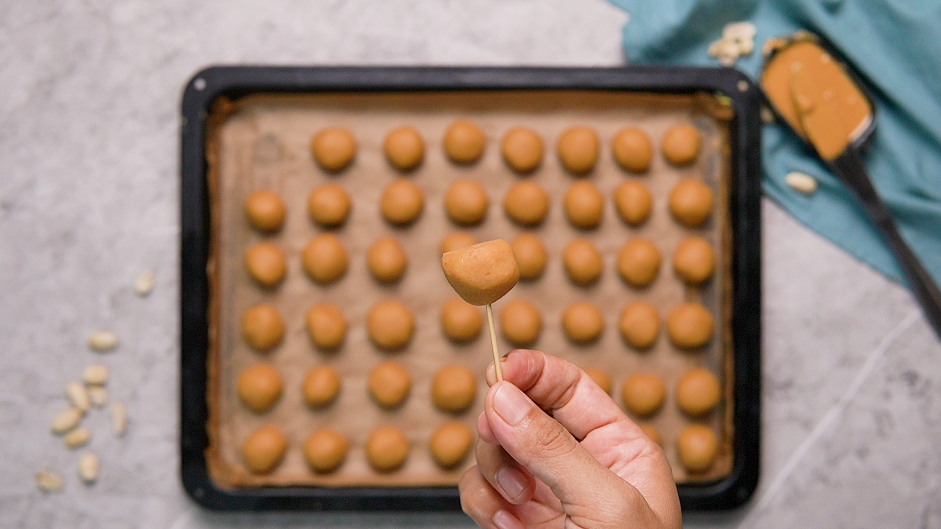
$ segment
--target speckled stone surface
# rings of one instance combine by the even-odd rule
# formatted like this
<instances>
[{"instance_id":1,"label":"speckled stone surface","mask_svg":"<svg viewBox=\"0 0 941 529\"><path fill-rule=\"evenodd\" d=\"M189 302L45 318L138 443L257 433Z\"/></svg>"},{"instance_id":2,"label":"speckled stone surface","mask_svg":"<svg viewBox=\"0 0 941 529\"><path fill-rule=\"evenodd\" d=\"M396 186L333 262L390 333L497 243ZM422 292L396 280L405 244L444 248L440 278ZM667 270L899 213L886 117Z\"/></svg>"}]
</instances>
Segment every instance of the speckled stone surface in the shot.
<instances>
[{"instance_id":1,"label":"speckled stone surface","mask_svg":"<svg viewBox=\"0 0 941 529\"><path fill-rule=\"evenodd\" d=\"M128 2L0 2L0 358L0 462L0 527L54 528L351 527L472 527L463 514L219 514L203 511L186 497L178 479L178 106L183 85L193 73L210 64L566 65L611 66L624 63L618 41L626 15L601 0L527 2L515 0L464 2L421 0L303 2L192 1ZM796 223L767 200L763 206L764 258L762 480L754 500L736 512L686 516L690 527L941 527L941 348L904 289L891 283ZM93 410L84 423L94 432L89 448L102 458L98 483L84 487L75 473L79 451L68 451L48 430L51 417L66 405L62 387L91 362L102 362L112 369L111 397L126 403L132 420L125 438L113 439L104 410ZM85 345L88 334L99 329L115 330L122 342L112 353L93 353ZM56 495L39 492L32 475L42 468L63 474L66 488ZM147 298L134 293L133 280L146 269L156 272L156 287Z\"/></svg>"}]
</instances>

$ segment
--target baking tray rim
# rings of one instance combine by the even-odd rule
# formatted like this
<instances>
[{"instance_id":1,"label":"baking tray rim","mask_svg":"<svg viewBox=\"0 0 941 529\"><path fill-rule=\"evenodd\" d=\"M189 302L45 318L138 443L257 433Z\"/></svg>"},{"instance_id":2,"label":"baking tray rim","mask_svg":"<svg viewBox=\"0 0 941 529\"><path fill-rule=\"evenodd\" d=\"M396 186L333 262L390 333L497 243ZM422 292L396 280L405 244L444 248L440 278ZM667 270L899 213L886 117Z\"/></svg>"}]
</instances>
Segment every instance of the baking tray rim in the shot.
<instances>
[{"instance_id":1,"label":"baking tray rim","mask_svg":"<svg viewBox=\"0 0 941 529\"><path fill-rule=\"evenodd\" d=\"M181 324L180 453L182 483L189 496L201 506L214 510L452 510L461 508L457 487L408 487L394 488L268 487L232 489L219 488L209 476L204 451L209 444L205 430L208 409L206 401L209 283L206 267L209 256L210 222L204 143L206 118L217 98L237 99L259 93L384 92L542 90L592 90L661 93L712 93L724 96L735 111L730 123L730 171L729 202L732 242L732 313L734 458L731 471L727 477L708 483L677 484L684 511L729 509L742 505L753 495L758 481L760 461L760 328L761 301L760 238L760 90L745 76L735 69L668 66L633 66L602 68L479 67L327 67L261 66L212 66L198 72L186 83L181 102L180 214L181 274L180 309Z\"/></svg>"}]
</instances>

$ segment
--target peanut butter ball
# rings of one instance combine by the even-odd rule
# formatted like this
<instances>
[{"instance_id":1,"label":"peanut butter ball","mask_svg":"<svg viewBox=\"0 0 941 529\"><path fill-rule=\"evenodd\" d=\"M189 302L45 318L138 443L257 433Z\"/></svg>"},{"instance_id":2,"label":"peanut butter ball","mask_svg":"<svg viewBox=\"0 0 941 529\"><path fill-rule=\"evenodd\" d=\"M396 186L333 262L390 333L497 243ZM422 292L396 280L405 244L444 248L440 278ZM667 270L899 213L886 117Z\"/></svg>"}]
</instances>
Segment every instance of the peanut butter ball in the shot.
<instances>
[{"instance_id":1,"label":"peanut butter ball","mask_svg":"<svg viewBox=\"0 0 941 529\"><path fill-rule=\"evenodd\" d=\"M305 403L312 408L321 408L326 406L335 400L338 395L341 388L341 379L336 370L329 366L323 365L311 369L305 376L302 386L302 391Z\"/></svg>"},{"instance_id":2,"label":"peanut butter ball","mask_svg":"<svg viewBox=\"0 0 941 529\"><path fill-rule=\"evenodd\" d=\"M409 261L404 250L394 237L383 237L371 245L367 252L367 266L372 276L381 283L389 283L397 281L404 275Z\"/></svg>"},{"instance_id":3,"label":"peanut butter ball","mask_svg":"<svg viewBox=\"0 0 941 529\"><path fill-rule=\"evenodd\" d=\"M393 130L386 136L383 146L385 155L390 164L402 171L412 170L422 163L424 155L424 141L416 129L407 125Z\"/></svg>"},{"instance_id":4,"label":"peanut butter ball","mask_svg":"<svg viewBox=\"0 0 941 529\"><path fill-rule=\"evenodd\" d=\"M622 221L631 226L638 226L644 223L650 216L652 210L653 198L647 187L640 183L632 180L624 182L617 187L614 193L614 201L617 212Z\"/></svg>"},{"instance_id":5,"label":"peanut butter ball","mask_svg":"<svg viewBox=\"0 0 941 529\"><path fill-rule=\"evenodd\" d=\"M688 165L694 162L698 156L700 150L701 142L700 134L695 127L689 124L682 124L670 128L665 134L662 140L661 149L665 159L671 164L675 166L683 166Z\"/></svg>"},{"instance_id":6,"label":"peanut butter ball","mask_svg":"<svg viewBox=\"0 0 941 529\"><path fill-rule=\"evenodd\" d=\"M259 190L251 193L246 200L245 207L245 213L250 224L256 229L263 232L272 232L282 229L286 215L286 207L278 194L269 190Z\"/></svg>"},{"instance_id":7,"label":"peanut butter ball","mask_svg":"<svg viewBox=\"0 0 941 529\"><path fill-rule=\"evenodd\" d=\"M477 240L471 235L465 232L453 232L444 237L441 241L439 248L440 253L442 254L471 246L477 244Z\"/></svg>"},{"instance_id":8,"label":"peanut butter ball","mask_svg":"<svg viewBox=\"0 0 941 529\"><path fill-rule=\"evenodd\" d=\"M414 318L410 310L401 303L394 300L385 300L377 303L371 308L367 316L367 328L370 339L377 347L389 351L399 350L407 345L410 341L414 332Z\"/></svg>"},{"instance_id":9,"label":"peanut butter ball","mask_svg":"<svg viewBox=\"0 0 941 529\"><path fill-rule=\"evenodd\" d=\"M604 317L600 310L592 304L585 302L577 302L568 306L563 313L562 318L562 327L567 338L574 343L583 344L594 342L600 337L604 327Z\"/></svg>"},{"instance_id":10,"label":"peanut butter ball","mask_svg":"<svg viewBox=\"0 0 941 529\"><path fill-rule=\"evenodd\" d=\"M611 148L614 159L624 170L636 173L643 173L648 170L652 159L652 145L646 133L634 127L619 130L612 140Z\"/></svg>"},{"instance_id":11,"label":"peanut butter ball","mask_svg":"<svg viewBox=\"0 0 941 529\"><path fill-rule=\"evenodd\" d=\"M274 287L282 281L286 274L287 267L284 255L278 247L271 243L264 242L255 244L248 249L245 255L246 266L251 277L259 284L266 287Z\"/></svg>"},{"instance_id":12,"label":"peanut butter ball","mask_svg":"<svg viewBox=\"0 0 941 529\"><path fill-rule=\"evenodd\" d=\"M672 343L677 347L683 349L694 349L704 346L711 340L714 330L714 319L707 309L697 303L683 303L671 310L667 317L667 332Z\"/></svg>"},{"instance_id":13,"label":"peanut butter ball","mask_svg":"<svg viewBox=\"0 0 941 529\"><path fill-rule=\"evenodd\" d=\"M479 309L469 304L457 296L447 301L442 307L440 314L440 319L443 332L451 341L461 343L470 341L478 337L483 327L483 318Z\"/></svg>"},{"instance_id":14,"label":"peanut butter ball","mask_svg":"<svg viewBox=\"0 0 941 529\"><path fill-rule=\"evenodd\" d=\"M387 361L376 366L370 373L368 379L368 390L375 402L384 408L393 408L402 404L408 396L411 388L411 378L409 372L397 362Z\"/></svg>"},{"instance_id":15,"label":"peanut butter ball","mask_svg":"<svg viewBox=\"0 0 941 529\"><path fill-rule=\"evenodd\" d=\"M470 164L479 160L483 153L486 145L486 138L482 130L472 122L464 120L457 120L446 131L443 142L445 152L449 159L458 164Z\"/></svg>"},{"instance_id":16,"label":"peanut butter ball","mask_svg":"<svg viewBox=\"0 0 941 529\"><path fill-rule=\"evenodd\" d=\"M348 130L337 127L322 129L314 136L311 142L312 153L317 164L324 170L332 172L338 172L347 167L355 156L357 147L354 136Z\"/></svg>"},{"instance_id":17,"label":"peanut butter ball","mask_svg":"<svg viewBox=\"0 0 941 529\"><path fill-rule=\"evenodd\" d=\"M503 204L505 212L510 219L523 226L533 226L543 222L548 212L549 204L549 196L539 185L529 181L523 181L515 184L510 188L504 198Z\"/></svg>"},{"instance_id":18,"label":"peanut butter ball","mask_svg":"<svg viewBox=\"0 0 941 529\"><path fill-rule=\"evenodd\" d=\"M481 184L474 180L465 179L455 181L445 193L444 202L447 216L454 222L461 225L472 225L480 223L486 216L489 204L488 194Z\"/></svg>"},{"instance_id":19,"label":"peanut butter ball","mask_svg":"<svg viewBox=\"0 0 941 529\"><path fill-rule=\"evenodd\" d=\"M312 191L308 197L308 214L312 221L324 227L335 227L343 224L349 216L351 208L351 201L347 192L340 185L329 183L318 187Z\"/></svg>"},{"instance_id":20,"label":"peanut butter ball","mask_svg":"<svg viewBox=\"0 0 941 529\"><path fill-rule=\"evenodd\" d=\"M648 285L658 276L661 260L661 256L658 248L647 239L638 237L627 242L621 249L618 255L617 262L618 271L623 279L632 286L641 287Z\"/></svg>"},{"instance_id":21,"label":"peanut butter ball","mask_svg":"<svg viewBox=\"0 0 941 529\"><path fill-rule=\"evenodd\" d=\"M395 471L404 464L408 456L410 448L409 443L402 431L392 426L385 426L374 429L369 436L366 445L366 452L369 463L376 471L385 473Z\"/></svg>"},{"instance_id":22,"label":"peanut butter ball","mask_svg":"<svg viewBox=\"0 0 941 529\"><path fill-rule=\"evenodd\" d=\"M454 412L462 412L472 405L476 397L477 387L476 376L466 367L457 363L443 367L435 374L432 381L432 400L436 407L443 411Z\"/></svg>"},{"instance_id":23,"label":"peanut butter ball","mask_svg":"<svg viewBox=\"0 0 941 529\"><path fill-rule=\"evenodd\" d=\"M308 437L303 446L304 456L307 463L312 470L318 473L329 473L337 469L345 460L349 445L347 439L337 431L330 428L324 428L316 431Z\"/></svg>"},{"instance_id":24,"label":"peanut butter ball","mask_svg":"<svg viewBox=\"0 0 941 529\"><path fill-rule=\"evenodd\" d=\"M705 239L698 237L689 237L680 242L676 248L673 259L673 265L676 275L686 283L695 285L703 283L713 276L715 268L715 255L711 245Z\"/></svg>"},{"instance_id":25,"label":"peanut butter ball","mask_svg":"<svg viewBox=\"0 0 941 529\"><path fill-rule=\"evenodd\" d=\"M442 425L436 429L432 435L429 445L432 456L438 465L445 469L450 469L455 467L465 460L472 446L473 440L473 433L466 425L460 422L454 421Z\"/></svg>"},{"instance_id":26,"label":"peanut butter ball","mask_svg":"<svg viewBox=\"0 0 941 529\"><path fill-rule=\"evenodd\" d=\"M261 304L253 307L244 312L242 318L242 333L245 340L252 348L261 351L268 351L281 343L285 330L283 321L277 310L267 304Z\"/></svg>"},{"instance_id":27,"label":"peanut butter ball","mask_svg":"<svg viewBox=\"0 0 941 529\"><path fill-rule=\"evenodd\" d=\"M611 377L606 371L595 368L585 368L584 371L604 392L610 395L613 387Z\"/></svg>"},{"instance_id":28,"label":"peanut butter ball","mask_svg":"<svg viewBox=\"0 0 941 529\"><path fill-rule=\"evenodd\" d=\"M705 223L713 210L713 194L710 188L700 181L692 179L684 179L671 190L669 197L669 208L675 220L684 226L692 228L698 227Z\"/></svg>"},{"instance_id":29,"label":"peanut butter ball","mask_svg":"<svg viewBox=\"0 0 941 529\"><path fill-rule=\"evenodd\" d=\"M252 411L260 413L268 410L279 400L283 389L282 379L277 369L265 364L257 364L243 370L239 375L236 382L236 391L241 402Z\"/></svg>"},{"instance_id":30,"label":"peanut butter ball","mask_svg":"<svg viewBox=\"0 0 941 529\"><path fill-rule=\"evenodd\" d=\"M504 160L510 168L519 173L528 173L534 171L541 163L543 155L543 143L541 138L534 130L523 127L517 127L508 131L502 141L501 150Z\"/></svg>"},{"instance_id":31,"label":"peanut butter ball","mask_svg":"<svg viewBox=\"0 0 941 529\"><path fill-rule=\"evenodd\" d=\"M499 299L515 286L519 279L520 273L513 251L509 244L502 240L496 239L442 255L442 266L446 279L462 299L471 304L480 306L491 304Z\"/></svg>"},{"instance_id":32,"label":"peanut butter ball","mask_svg":"<svg viewBox=\"0 0 941 529\"><path fill-rule=\"evenodd\" d=\"M330 233L323 233L312 238L302 251L302 263L305 271L311 279L320 284L330 284L340 279L346 272L348 264L348 257L344 246L336 236Z\"/></svg>"},{"instance_id":33,"label":"peanut butter ball","mask_svg":"<svg viewBox=\"0 0 941 529\"><path fill-rule=\"evenodd\" d=\"M599 142L597 134L592 128L585 126L576 126L568 129L561 134L558 140L557 147L559 159L565 169L572 174L579 175L590 172L595 166L598 160Z\"/></svg>"},{"instance_id":34,"label":"peanut butter ball","mask_svg":"<svg viewBox=\"0 0 941 529\"><path fill-rule=\"evenodd\" d=\"M323 350L333 350L339 348L344 342L347 330L347 324L344 314L338 306L328 303L322 303L311 306L306 315L306 324L308 333L315 346Z\"/></svg>"},{"instance_id":35,"label":"peanut butter ball","mask_svg":"<svg viewBox=\"0 0 941 529\"><path fill-rule=\"evenodd\" d=\"M424 200L424 195L421 189L409 180L397 179L386 187L380 199L380 210L386 221L393 225L404 226L417 220L423 212Z\"/></svg>"},{"instance_id":36,"label":"peanut butter ball","mask_svg":"<svg viewBox=\"0 0 941 529\"><path fill-rule=\"evenodd\" d=\"M696 417L710 412L718 405L721 395L721 386L716 376L710 371L704 368L694 368L683 374L677 381L675 389L675 397L678 407L689 416Z\"/></svg>"},{"instance_id":37,"label":"peanut butter ball","mask_svg":"<svg viewBox=\"0 0 941 529\"><path fill-rule=\"evenodd\" d=\"M581 180L572 184L566 192L563 200L565 213L568 220L573 226L584 229L595 228L601 223L604 209L604 197L594 184L585 180Z\"/></svg>"},{"instance_id":38,"label":"peanut butter ball","mask_svg":"<svg viewBox=\"0 0 941 529\"><path fill-rule=\"evenodd\" d=\"M516 346L521 347L533 344L538 339L542 329L542 318L538 309L530 303L524 300L517 299L506 302L500 314L500 324L502 332L507 341Z\"/></svg>"},{"instance_id":39,"label":"peanut butter ball","mask_svg":"<svg viewBox=\"0 0 941 529\"><path fill-rule=\"evenodd\" d=\"M622 311L619 322L619 327L622 337L627 344L637 349L644 350L650 348L656 341L659 334L659 315L656 308L648 302L638 300L627 305Z\"/></svg>"},{"instance_id":40,"label":"peanut butter ball","mask_svg":"<svg viewBox=\"0 0 941 529\"><path fill-rule=\"evenodd\" d=\"M687 471L693 474L706 472L712 467L718 454L718 440L714 432L708 427L696 424L692 424L683 429L676 440L677 453L681 462Z\"/></svg>"},{"instance_id":41,"label":"peanut butter ball","mask_svg":"<svg viewBox=\"0 0 941 529\"><path fill-rule=\"evenodd\" d=\"M661 378L651 373L636 373L626 378L622 387L622 400L628 411L639 417L644 417L652 415L662 407L666 396L666 386Z\"/></svg>"},{"instance_id":42,"label":"peanut butter ball","mask_svg":"<svg viewBox=\"0 0 941 529\"><path fill-rule=\"evenodd\" d=\"M563 264L569 278L577 285L586 286L595 283L602 274L603 262L601 253L589 242L583 239L574 239L563 251Z\"/></svg>"},{"instance_id":43,"label":"peanut butter ball","mask_svg":"<svg viewBox=\"0 0 941 529\"><path fill-rule=\"evenodd\" d=\"M520 269L520 278L524 280L529 280L538 278L543 274L548 260L548 256L544 245L538 237L530 233L523 233L516 237L510 244L517 262Z\"/></svg>"},{"instance_id":44,"label":"peanut butter ball","mask_svg":"<svg viewBox=\"0 0 941 529\"><path fill-rule=\"evenodd\" d=\"M244 464L253 474L269 474L281 462L287 448L287 440L278 428L272 425L264 425L253 432L242 442L241 451Z\"/></svg>"}]
</instances>

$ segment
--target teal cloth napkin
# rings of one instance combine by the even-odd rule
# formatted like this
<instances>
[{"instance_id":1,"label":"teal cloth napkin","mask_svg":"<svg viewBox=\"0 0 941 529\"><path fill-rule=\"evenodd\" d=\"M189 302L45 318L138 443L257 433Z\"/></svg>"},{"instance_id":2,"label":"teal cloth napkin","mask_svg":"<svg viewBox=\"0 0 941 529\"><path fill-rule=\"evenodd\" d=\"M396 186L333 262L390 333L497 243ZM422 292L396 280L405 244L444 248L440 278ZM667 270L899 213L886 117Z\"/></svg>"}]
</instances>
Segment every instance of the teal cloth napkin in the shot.
<instances>
[{"instance_id":1,"label":"teal cloth napkin","mask_svg":"<svg viewBox=\"0 0 941 529\"><path fill-rule=\"evenodd\" d=\"M662 0L608 0L628 12L630 18L623 30L623 45L629 63L644 63L718 66L717 61L706 54L709 43L720 38L723 26L730 22L749 20L757 27L754 53L739 60L736 67L756 80L761 64L760 46L768 37L783 36L803 28L823 37L832 44L859 75L875 98L877 121L874 137L863 159L880 194L892 212L902 234L936 280L941 284L941 37L941 2L911 0ZM847 189L842 186L810 149L781 124L765 125L762 132L763 191L799 221L896 281L903 282L902 272L886 244ZM794 170L814 176L820 184L817 192L809 197L796 192L784 182L785 175Z\"/></svg>"}]
</instances>

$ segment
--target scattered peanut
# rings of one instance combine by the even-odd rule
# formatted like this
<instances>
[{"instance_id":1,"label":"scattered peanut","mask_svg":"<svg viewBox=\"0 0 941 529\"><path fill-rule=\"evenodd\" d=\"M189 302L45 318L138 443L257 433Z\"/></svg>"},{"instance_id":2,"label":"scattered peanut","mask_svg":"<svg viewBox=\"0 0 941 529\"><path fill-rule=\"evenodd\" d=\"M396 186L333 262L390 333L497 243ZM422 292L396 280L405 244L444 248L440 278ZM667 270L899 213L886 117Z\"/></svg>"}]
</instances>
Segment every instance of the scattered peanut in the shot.
<instances>
[{"instance_id":1,"label":"scattered peanut","mask_svg":"<svg viewBox=\"0 0 941 529\"><path fill-rule=\"evenodd\" d=\"M766 106L762 106L760 112L761 121L767 124L771 124L775 122L776 118L772 110Z\"/></svg>"},{"instance_id":2,"label":"scattered peanut","mask_svg":"<svg viewBox=\"0 0 941 529\"><path fill-rule=\"evenodd\" d=\"M118 338L116 334L110 331L97 331L90 336L88 340L89 346L94 350L100 352L106 352L115 348L118 343Z\"/></svg>"},{"instance_id":3,"label":"scattered peanut","mask_svg":"<svg viewBox=\"0 0 941 529\"><path fill-rule=\"evenodd\" d=\"M76 448L84 445L88 443L91 437L91 431L87 428L77 428L68 433L64 438L65 445L69 448Z\"/></svg>"},{"instance_id":4,"label":"scattered peanut","mask_svg":"<svg viewBox=\"0 0 941 529\"><path fill-rule=\"evenodd\" d=\"M709 55L716 58L723 66L729 67L734 65L740 55L739 50L739 46L734 42L727 40L722 39L715 41L709 46L708 51Z\"/></svg>"},{"instance_id":5,"label":"scattered peanut","mask_svg":"<svg viewBox=\"0 0 941 529\"><path fill-rule=\"evenodd\" d=\"M62 478L57 474L50 471L40 471L35 474L35 480L39 489L45 492L58 492L62 490L64 483Z\"/></svg>"},{"instance_id":6,"label":"scattered peanut","mask_svg":"<svg viewBox=\"0 0 941 529\"><path fill-rule=\"evenodd\" d=\"M83 416L83 412L76 408L69 408L57 414L53 419L51 425L51 431L55 434L63 434L75 428L79 423Z\"/></svg>"},{"instance_id":7,"label":"scattered peanut","mask_svg":"<svg viewBox=\"0 0 941 529\"><path fill-rule=\"evenodd\" d=\"M81 382L73 381L66 384L65 392L67 397L73 406L82 412L87 412L90 407L90 403L89 396L84 384Z\"/></svg>"},{"instance_id":8,"label":"scattered peanut","mask_svg":"<svg viewBox=\"0 0 941 529\"><path fill-rule=\"evenodd\" d=\"M719 40L712 42L708 49L708 55L717 58L722 65L728 67L733 66L740 57L750 55L754 49L754 38L756 34L756 26L748 21L727 24L723 29L722 36Z\"/></svg>"},{"instance_id":9,"label":"scattered peanut","mask_svg":"<svg viewBox=\"0 0 941 529\"><path fill-rule=\"evenodd\" d=\"M86 483L91 483L96 480L99 472L99 461L96 455L90 451L82 454L78 461L78 473L81 479Z\"/></svg>"},{"instance_id":10,"label":"scattered peanut","mask_svg":"<svg viewBox=\"0 0 941 529\"><path fill-rule=\"evenodd\" d=\"M816 190L818 185L816 180L811 176L804 173L796 172L791 172L786 175L785 180L786 183L795 190L806 195L812 195Z\"/></svg>"},{"instance_id":11,"label":"scattered peanut","mask_svg":"<svg viewBox=\"0 0 941 529\"><path fill-rule=\"evenodd\" d=\"M141 296L147 296L153 289L155 281L155 273L151 269L140 274L136 279L134 283L134 289L137 294Z\"/></svg>"},{"instance_id":12,"label":"scattered peanut","mask_svg":"<svg viewBox=\"0 0 941 529\"><path fill-rule=\"evenodd\" d=\"M761 54L766 60L773 52L787 44L787 41L781 38L768 38L762 45L761 50Z\"/></svg>"},{"instance_id":13,"label":"scattered peanut","mask_svg":"<svg viewBox=\"0 0 941 529\"><path fill-rule=\"evenodd\" d=\"M101 408L107 403L108 397L107 389L101 386L88 386L88 394L92 405L97 408Z\"/></svg>"},{"instance_id":14,"label":"scattered peanut","mask_svg":"<svg viewBox=\"0 0 941 529\"><path fill-rule=\"evenodd\" d=\"M120 402L113 402L111 406L111 419L112 431L116 437L121 437L125 434L127 426L127 413L124 404Z\"/></svg>"},{"instance_id":15,"label":"scattered peanut","mask_svg":"<svg viewBox=\"0 0 941 529\"><path fill-rule=\"evenodd\" d=\"M743 42L753 40L757 33L757 28L752 22L745 21L728 24L724 26L722 34L723 38Z\"/></svg>"},{"instance_id":16,"label":"scattered peanut","mask_svg":"<svg viewBox=\"0 0 941 529\"><path fill-rule=\"evenodd\" d=\"M90 365L85 368L83 372L83 379L86 384L91 385L102 385L106 384L109 378L109 371L107 367L99 364Z\"/></svg>"}]
</instances>

